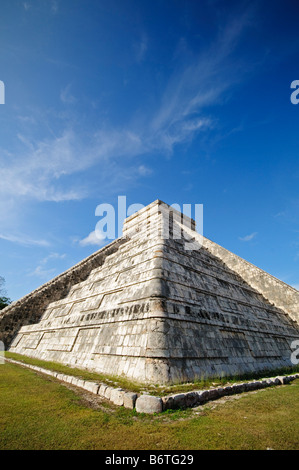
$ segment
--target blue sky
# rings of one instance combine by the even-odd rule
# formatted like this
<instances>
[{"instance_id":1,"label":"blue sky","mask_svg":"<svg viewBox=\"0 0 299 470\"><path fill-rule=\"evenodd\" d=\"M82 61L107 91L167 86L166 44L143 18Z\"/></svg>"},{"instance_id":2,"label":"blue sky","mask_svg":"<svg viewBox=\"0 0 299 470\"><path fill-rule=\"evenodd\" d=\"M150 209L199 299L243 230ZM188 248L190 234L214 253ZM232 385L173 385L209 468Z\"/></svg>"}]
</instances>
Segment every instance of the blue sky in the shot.
<instances>
[{"instance_id":1,"label":"blue sky","mask_svg":"<svg viewBox=\"0 0 299 470\"><path fill-rule=\"evenodd\" d=\"M137 203L146 205L158 198L168 203L204 204L204 235L291 285L299 287L299 186L298 151L299 107L291 103L291 81L299 79L298 1L247 1L75 0L2 0L0 20L0 79L5 83L5 104L0 106L0 273L6 280L7 295L16 300L83 259L101 246L92 234L99 219L94 215L97 205L107 202L117 207L118 196L126 195L128 204Z\"/></svg>"}]
</instances>

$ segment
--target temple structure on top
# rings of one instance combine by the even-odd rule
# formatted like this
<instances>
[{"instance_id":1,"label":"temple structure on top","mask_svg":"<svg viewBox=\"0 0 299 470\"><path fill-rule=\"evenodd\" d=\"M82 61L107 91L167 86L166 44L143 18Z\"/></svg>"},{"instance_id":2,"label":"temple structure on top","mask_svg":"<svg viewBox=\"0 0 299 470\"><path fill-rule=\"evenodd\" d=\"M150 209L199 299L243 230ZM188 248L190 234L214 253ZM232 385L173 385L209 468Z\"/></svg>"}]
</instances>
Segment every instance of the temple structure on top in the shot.
<instances>
[{"instance_id":1,"label":"temple structure on top","mask_svg":"<svg viewBox=\"0 0 299 470\"><path fill-rule=\"evenodd\" d=\"M61 363L107 374L121 375L143 383L167 384L188 381L207 376L226 376L270 369L291 365L291 342L299 338L299 292L286 284L197 233L194 221L176 211L162 201L158 200L126 219L122 236L59 276L0 312L0 338L11 351L32 357Z\"/></svg>"}]
</instances>

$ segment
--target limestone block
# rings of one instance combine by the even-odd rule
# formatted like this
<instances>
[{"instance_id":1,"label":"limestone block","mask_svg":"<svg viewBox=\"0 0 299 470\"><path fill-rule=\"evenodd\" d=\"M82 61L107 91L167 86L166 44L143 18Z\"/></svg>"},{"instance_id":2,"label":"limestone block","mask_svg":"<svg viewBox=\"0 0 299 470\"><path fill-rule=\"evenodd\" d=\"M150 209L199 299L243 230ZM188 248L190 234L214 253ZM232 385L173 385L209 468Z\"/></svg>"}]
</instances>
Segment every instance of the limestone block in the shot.
<instances>
[{"instance_id":1,"label":"limestone block","mask_svg":"<svg viewBox=\"0 0 299 470\"><path fill-rule=\"evenodd\" d=\"M276 378L275 376L275 381L279 381L280 384L286 384L287 382L287 381L286 377L282 376L277 376Z\"/></svg>"},{"instance_id":2,"label":"limestone block","mask_svg":"<svg viewBox=\"0 0 299 470\"><path fill-rule=\"evenodd\" d=\"M65 375L64 381L68 383L72 383L73 379L73 376Z\"/></svg>"},{"instance_id":3,"label":"limestone block","mask_svg":"<svg viewBox=\"0 0 299 470\"><path fill-rule=\"evenodd\" d=\"M209 400L209 394L210 390L205 390L203 391L199 391L198 394L198 403L201 404L202 404ZM215 389L212 389L211 395L212 399L220 398L220 396L223 396L223 389L221 388L216 388L217 392L212 391Z\"/></svg>"},{"instance_id":4,"label":"limestone block","mask_svg":"<svg viewBox=\"0 0 299 470\"><path fill-rule=\"evenodd\" d=\"M185 403L185 394L181 393L180 394L176 394L171 397L170 398L169 403L170 401L170 404L172 399L173 407L174 408L183 408L186 406Z\"/></svg>"},{"instance_id":5,"label":"limestone block","mask_svg":"<svg viewBox=\"0 0 299 470\"><path fill-rule=\"evenodd\" d=\"M209 400L213 400L218 399L220 395L219 396L219 391L216 387L215 389L211 389L207 391L207 399Z\"/></svg>"},{"instance_id":6,"label":"limestone block","mask_svg":"<svg viewBox=\"0 0 299 470\"><path fill-rule=\"evenodd\" d=\"M223 388L224 394L225 395L232 395L234 393L233 388L232 386L227 386Z\"/></svg>"},{"instance_id":7,"label":"limestone block","mask_svg":"<svg viewBox=\"0 0 299 470\"><path fill-rule=\"evenodd\" d=\"M275 385L279 385L280 383L279 381L274 378L269 378L267 381L271 387L272 386Z\"/></svg>"},{"instance_id":8,"label":"limestone block","mask_svg":"<svg viewBox=\"0 0 299 470\"><path fill-rule=\"evenodd\" d=\"M268 381L270 380L266 378L264 378L260 380L264 388L269 387L271 384L272 383Z\"/></svg>"},{"instance_id":9,"label":"limestone block","mask_svg":"<svg viewBox=\"0 0 299 470\"><path fill-rule=\"evenodd\" d=\"M263 388L262 381L255 381L253 382L255 389L255 390Z\"/></svg>"},{"instance_id":10,"label":"limestone block","mask_svg":"<svg viewBox=\"0 0 299 470\"><path fill-rule=\"evenodd\" d=\"M275 385L279 385L283 384L283 379L281 380L280 378L276 377L275 376L272 380L272 383Z\"/></svg>"},{"instance_id":11,"label":"limestone block","mask_svg":"<svg viewBox=\"0 0 299 470\"><path fill-rule=\"evenodd\" d=\"M111 390L110 399L115 405L122 406L124 402L124 392L122 389L118 388L119 389L113 389Z\"/></svg>"},{"instance_id":12,"label":"limestone block","mask_svg":"<svg viewBox=\"0 0 299 470\"><path fill-rule=\"evenodd\" d=\"M113 389L112 387L107 387L105 391L105 398L109 400L110 400L111 394L111 393Z\"/></svg>"},{"instance_id":13,"label":"limestone block","mask_svg":"<svg viewBox=\"0 0 299 470\"><path fill-rule=\"evenodd\" d=\"M267 386L271 386L274 385L274 382L272 378L266 378L268 379L263 379L267 384Z\"/></svg>"},{"instance_id":14,"label":"limestone block","mask_svg":"<svg viewBox=\"0 0 299 470\"><path fill-rule=\"evenodd\" d=\"M124 407L130 409L134 409L137 398L137 394L136 393L128 392L123 394L123 403Z\"/></svg>"},{"instance_id":15,"label":"limestone block","mask_svg":"<svg viewBox=\"0 0 299 470\"><path fill-rule=\"evenodd\" d=\"M100 396L105 397L105 390L107 389L107 385L103 384L101 384L99 388L98 393Z\"/></svg>"},{"instance_id":16,"label":"limestone block","mask_svg":"<svg viewBox=\"0 0 299 470\"><path fill-rule=\"evenodd\" d=\"M85 381L81 379L77 378L76 377L73 381L73 385L78 386L76 387L84 388L84 385Z\"/></svg>"},{"instance_id":17,"label":"limestone block","mask_svg":"<svg viewBox=\"0 0 299 470\"><path fill-rule=\"evenodd\" d=\"M91 381L85 381L84 384L83 388L86 390L90 391L92 393L97 394L99 389L99 384Z\"/></svg>"},{"instance_id":18,"label":"limestone block","mask_svg":"<svg viewBox=\"0 0 299 470\"><path fill-rule=\"evenodd\" d=\"M218 397L218 398L222 398L220 397L224 396L224 388L222 387L217 387Z\"/></svg>"},{"instance_id":19,"label":"limestone block","mask_svg":"<svg viewBox=\"0 0 299 470\"><path fill-rule=\"evenodd\" d=\"M172 409L174 408L174 403L173 396L163 396L162 399L162 404L163 410Z\"/></svg>"},{"instance_id":20,"label":"limestone block","mask_svg":"<svg viewBox=\"0 0 299 470\"><path fill-rule=\"evenodd\" d=\"M203 392L190 392L185 394L185 406L188 407L192 407L196 405L204 399L204 397Z\"/></svg>"},{"instance_id":21,"label":"limestone block","mask_svg":"<svg viewBox=\"0 0 299 470\"><path fill-rule=\"evenodd\" d=\"M245 387L245 391L247 392L249 391L253 391L255 388L252 382L247 382L249 383L246 383Z\"/></svg>"},{"instance_id":22,"label":"limestone block","mask_svg":"<svg viewBox=\"0 0 299 470\"><path fill-rule=\"evenodd\" d=\"M46 373L51 376L55 378L57 378L58 373L54 371L49 371L49 369Z\"/></svg>"},{"instance_id":23,"label":"limestone block","mask_svg":"<svg viewBox=\"0 0 299 470\"><path fill-rule=\"evenodd\" d=\"M258 381L260 384L260 388L265 388L269 385L268 384L265 380L264 381L263 379Z\"/></svg>"},{"instance_id":24,"label":"limestone block","mask_svg":"<svg viewBox=\"0 0 299 470\"><path fill-rule=\"evenodd\" d=\"M136 411L140 413L149 413L149 414L162 412L162 399L160 398L148 395L142 395L136 399Z\"/></svg>"}]
</instances>

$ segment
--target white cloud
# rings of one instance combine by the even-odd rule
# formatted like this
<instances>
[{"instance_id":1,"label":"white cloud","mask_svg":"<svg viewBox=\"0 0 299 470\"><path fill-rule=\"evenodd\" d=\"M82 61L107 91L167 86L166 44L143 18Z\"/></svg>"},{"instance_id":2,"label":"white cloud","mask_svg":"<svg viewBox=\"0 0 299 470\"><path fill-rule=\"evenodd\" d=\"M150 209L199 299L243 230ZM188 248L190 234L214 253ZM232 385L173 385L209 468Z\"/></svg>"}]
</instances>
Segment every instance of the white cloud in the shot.
<instances>
[{"instance_id":1,"label":"white cloud","mask_svg":"<svg viewBox=\"0 0 299 470\"><path fill-rule=\"evenodd\" d=\"M10 242L15 243L26 246L31 246L29 245L35 246L46 247L50 245L49 241L44 240L40 240L32 239L31 238L26 236L27 235L5 235L0 233L0 239L2 239Z\"/></svg>"},{"instance_id":2,"label":"white cloud","mask_svg":"<svg viewBox=\"0 0 299 470\"><path fill-rule=\"evenodd\" d=\"M27 11L33 6L28 2L23 2L23 6L26 11Z\"/></svg>"},{"instance_id":3,"label":"white cloud","mask_svg":"<svg viewBox=\"0 0 299 470\"><path fill-rule=\"evenodd\" d=\"M60 187L57 183L62 176L72 174L85 168L89 163L85 160L77 158L80 151L80 144L72 131L66 131L59 137L38 141L31 141L26 137L19 134L18 137L23 145L23 154L18 157L11 157L7 165L7 159L3 155L3 160L6 164L0 168L0 179L1 181L0 192L4 197L35 199L41 201L61 201L82 199L85 195L81 188L71 188L67 189Z\"/></svg>"},{"instance_id":4,"label":"white cloud","mask_svg":"<svg viewBox=\"0 0 299 470\"><path fill-rule=\"evenodd\" d=\"M221 102L228 88L240 78L240 65L234 63L230 58L235 46L248 20L246 16L228 25L219 38L210 48L208 52L195 58L186 66L173 74L161 96L160 104L150 113L145 114L143 123L131 121L121 127L103 125L95 132L88 135L74 127L74 120L69 116L70 125L66 129L66 124L59 135L52 134L47 138L35 138L23 132L17 135L22 146L9 155L4 150L0 151L0 195L4 200L23 201L51 201L55 202L80 200L90 195L94 187L90 178L73 179L77 175L82 174L91 168L95 168L98 175L97 191L101 188L104 193L108 186L110 191L121 186L120 181L127 182L150 173L150 169L139 161L138 165L130 163L135 156L143 157L156 152L171 153L176 145L192 140L198 133L210 130L215 125L214 119L204 111L206 106ZM75 98L71 93L69 85L61 91L60 99L65 103L75 103ZM140 59L147 49L147 36L143 35L140 44ZM32 128L35 121L32 115ZM53 9L57 4L52 2ZM41 116L37 121L42 122ZM28 126L30 121L26 119Z\"/></svg>"},{"instance_id":5,"label":"white cloud","mask_svg":"<svg viewBox=\"0 0 299 470\"><path fill-rule=\"evenodd\" d=\"M152 170L146 166L144 165L140 165L138 168L138 173L142 176L148 176L152 174Z\"/></svg>"},{"instance_id":6,"label":"white cloud","mask_svg":"<svg viewBox=\"0 0 299 470\"><path fill-rule=\"evenodd\" d=\"M32 276L36 276L44 279L48 279L53 277L57 271L56 267L51 268L47 268L47 264L53 260L58 260L65 259L66 255L67 254L60 254L56 252L51 252L50 254L45 257L40 261L38 266L32 272L27 275Z\"/></svg>"},{"instance_id":7,"label":"white cloud","mask_svg":"<svg viewBox=\"0 0 299 470\"><path fill-rule=\"evenodd\" d=\"M55 252L51 252L48 256L44 257L41 261L41 264L45 265L46 264L51 260L56 259L64 259L66 256L66 254L60 254Z\"/></svg>"},{"instance_id":8,"label":"white cloud","mask_svg":"<svg viewBox=\"0 0 299 470\"><path fill-rule=\"evenodd\" d=\"M257 232L254 232L250 234L243 237L239 237L240 240L243 241L247 242L252 240L257 236Z\"/></svg>"},{"instance_id":9,"label":"white cloud","mask_svg":"<svg viewBox=\"0 0 299 470\"><path fill-rule=\"evenodd\" d=\"M68 84L65 88L61 90L60 97L61 101L65 104L73 104L77 102L77 100L72 94L70 90L71 86L71 84Z\"/></svg>"},{"instance_id":10,"label":"white cloud","mask_svg":"<svg viewBox=\"0 0 299 470\"><path fill-rule=\"evenodd\" d=\"M29 274L29 276L34 276L39 277L43 279L49 279L54 277L54 274L56 270L55 268L45 269L42 265L41 267L40 265L36 267L34 271Z\"/></svg>"},{"instance_id":11,"label":"white cloud","mask_svg":"<svg viewBox=\"0 0 299 470\"><path fill-rule=\"evenodd\" d=\"M101 235L97 229L97 233L96 231L92 231L88 236L83 239L79 241L79 244L84 247L84 246L93 245L103 246L105 243L105 239L104 234L101 239Z\"/></svg>"},{"instance_id":12,"label":"white cloud","mask_svg":"<svg viewBox=\"0 0 299 470\"><path fill-rule=\"evenodd\" d=\"M223 29L217 40L208 47L206 51L193 59L179 71L175 72L169 81L163 94L161 104L151 122L151 131L155 135L157 143L163 148L163 143L170 151L175 144L191 138L199 131L206 130L214 126L214 121L204 111L206 107L224 102L227 96L227 92L232 85L242 80L245 74L241 63L236 62L233 58L233 53L238 42L251 18L251 12L246 12L243 16L234 20Z\"/></svg>"},{"instance_id":13,"label":"white cloud","mask_svg":"<svg viewBox=\"0 0 299 470\"><path fill-rule=\"evenodd\" d=\"M142 62L144 58L148 48L148 38L146 34L144 33L143 33L139 42L134 44L134 48L136 60L138 63Z\"/></svg>"},{"instance_id":14,"label":"white cloud","mask_svg":"<svg viewBox=\"0 0 299 470\"><path fill-rule=\"evenodd\" d=\"M58 1L56 0L51 0L50 5L51 11L54 15L55 14L58 12Z\"/></svg>"},{"instance_id":15,"label":"white cloud","mask_svg":"<svg viewBox=\"0 0 299 470\"><path fill-rule=\"evenodd\" d=\"M58 1L56 0L46 0L46 1L45 5L49 6L52 14L56 14L58 11ZM33 6L32 7L32 3L25 1L24 3L23 1L23 6L26 11L30 10ZM35 8L37 5L34 5ZM38 5L39 8L41 6L39 5Z\"/></svg>"}]
</instances>

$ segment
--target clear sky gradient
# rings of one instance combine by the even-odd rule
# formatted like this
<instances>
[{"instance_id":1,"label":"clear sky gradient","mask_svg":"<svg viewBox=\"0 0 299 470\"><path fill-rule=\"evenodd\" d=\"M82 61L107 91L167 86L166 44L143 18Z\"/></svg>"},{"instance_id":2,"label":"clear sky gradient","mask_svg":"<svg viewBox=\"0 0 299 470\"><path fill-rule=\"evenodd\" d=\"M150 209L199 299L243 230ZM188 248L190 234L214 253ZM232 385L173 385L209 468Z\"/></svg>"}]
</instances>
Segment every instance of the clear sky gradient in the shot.
<instances>
[{"instance_id":1,"label":"clear sky gradient","mask_svg":"<svg viewBox=\"0 0 299 470\"><path fill-rule=\"evenodd\" d=\"M291 103L291 82L299 79L299 1L132 0L1 0L0 15L0 79L5 85L5 104L0 105L0 274L5 277L8 296L15 300L72 266L102 246L93 233L98 219L94 213L98 204L109 203L117 207L117 197L125 194L128 203L148 204L158 198L168 203L204 204L204 235L289 284L299 287L299 171L298 166L299 106Z\"/></svg>"}]
</instances>

